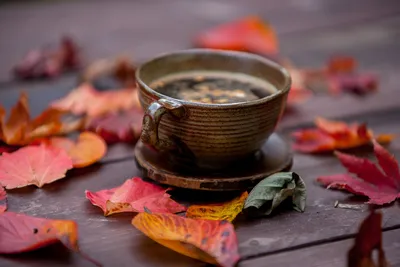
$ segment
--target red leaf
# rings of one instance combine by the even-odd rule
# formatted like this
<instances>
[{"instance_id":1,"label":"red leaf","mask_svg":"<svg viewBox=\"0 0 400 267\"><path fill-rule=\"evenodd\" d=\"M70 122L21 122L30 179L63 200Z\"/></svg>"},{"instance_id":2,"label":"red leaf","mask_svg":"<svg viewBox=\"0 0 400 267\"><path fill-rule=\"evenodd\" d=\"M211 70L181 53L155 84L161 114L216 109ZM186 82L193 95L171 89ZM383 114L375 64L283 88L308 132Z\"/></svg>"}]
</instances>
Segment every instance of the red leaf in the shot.
<instances>
[{"instance_id":1,"label":"red leaf","mask_svg":"<svg viewBox=\"0 0 400 267\"><path fill-rule=\"evenodd\" d=\"M23 214L19 214L11 212L6 212L0 215L0 236L2 237L0 240L0 254L12 254L32 251L49 245L58 242L62 243L66 247L80 254L97 265L100 265L80 252L78 245L78 232L77 225L74 221L68 220L53 220L28 216Z\"/></svg>"},{"instance_id":2,"label":"red leaf","mask_svg":"<svg viewBox=\"0 0 400 267\"><path fill-rule=\"evenodd\" d=\"M107 216L114 213L127 212L143 212L146 208L151 211L157 213L175 213L185 211L186 207L183 206L171 199L169 194L165 192L168 190L154 184L143 181L141 178L135 177L126 181L120 186L115 188L103 190L96 192L85 191L87 199L94 205L99 207L104 211L104 215Z\"/></svg>"},{"instance_id":3,"label":"red leaf","mask_svg":"<svg viewBox=\"0 0 400 267\"><path fill-rule=\"evenodd\" d=\"M364 220L360 226L359 231L356 236L354 246L349 250L348 255L348 267L367 266L371 266L388 267L388 266L383 249L382 234L382 213L372 210L368 217ZM375 264L373 258L373 252L376 248L378 251L378 265Z\"/></svg>"},{"instance_id":4,"label":"red leaf","mask_svg":"<svg viewBox=\"0 0 400 267\"><path fill-rule=\"evenodd\" d=\"M131 109L131 110L123 112L116 114L109 114L105 116L92 119L89 123L87 128L95 132L104 138L104 139L108 144L119 142L131 142L136 141L140 136L142 127L142 123L144 112L140 109Z\"/></svg>"},{"instance_id":5,"label":"red leaf","mask_svg":"<svg viewBox=\"0 0 400 267\"><path fill-rule=\"evenodd\" d=\"M81 63L78 47L72 39L68 37L63 37L58 48L56 49L36 49L29 51L19 63L13 69L14 73L18 78L25 79L47 77L54 77L60 75L64 71L77 68Z\"/></svg>"},{"instance_id":6,"label":"red leaf","mask_svg":"<svg viewBox=\"0 0 400 267\"><path fill-rule=\"evenodd\" d=\"M23 187L30 185L36 185L37 187L41 187L45 184L50 183L65 177L66 171L72 168L72 160L65 152L59 149L42 145L40 146L28 146L20 149L12 153L3 153L0 159L0 184L8 189Z\"/></svg>"},{"instance_id":7,"label":"red leaf","mask_svg":"<svg viewBox=\"0 0 400 267\"><path fill-rule=\"evenodd\" d=\"M109 113L128 110L134 107L140 108L140 105L136 89L125 89L100 92L95 89L89 84L84 83L64 97L51 103L51 107L63 111L67 111L77 115L85 114L89 116L100 116Z\"/></svg>"},{"instance_id":8,"label":"red leaf","mask_svg":"<svg viewBox=\"0 0 400 267\"><path fill-rule=\"evenodd\" d=\"M6 192L2 186L0 186L0 214L6 211L7 207L7 197Z\"/></svg>"},{"instance_id":9,"label":"red leaf","mask_svg":"<svg viewBox=\"0 0 400 267\"><path fill-rule=\"evenodd\" d=\"M271 26L263 22L259 17L254 16L250 16L240 20L227 23L206 31L202 33L197 37L196 42L200 47L218 49L230 50L247 51L262 54L277 54L279 50L277 38L275 32Z\"/></svg>"},{"instance_id":10,"label":"red leaf","mask_svg":"<svg viewBox=\"0 0 400 267\"><path fill-rule=\"evenodd\" d=\"M379 163L379 167L375 164L368 160L337 152L336 155L349 172L355 174L357 178L353 177L348 174L343 174L318 177L317 181L329 188L334 188L346 190L352 193L369 197L369 201L368 203L380 205L393 202L398 198L400 198L400 176L398 164L392 155L391 155L382 147L376 142L374 142L374 151ZM384 173L379 169L380 166L384 172Z\"/></svg>"},{"instance_id":11,"label":"red leaf","mask_svg":"<svg viewBox=\"0 0 400 267\"><path fill-rule=\"evenodd\" d=\"M315 121L317 128L314 128L296 131L292 135L295 141L293 147L295 150L307 153L312 153L328 151L332 151L336 149L346 149L361 146L370 143L374 136L372 130L368 129L365 124L356 124L358 123L349 124L339 121L331 121L318 117ZM396 136L392 135L385 135L383 136L378 136L376 140L381 141L388 142Z\"/></svg>"}]
</instances>

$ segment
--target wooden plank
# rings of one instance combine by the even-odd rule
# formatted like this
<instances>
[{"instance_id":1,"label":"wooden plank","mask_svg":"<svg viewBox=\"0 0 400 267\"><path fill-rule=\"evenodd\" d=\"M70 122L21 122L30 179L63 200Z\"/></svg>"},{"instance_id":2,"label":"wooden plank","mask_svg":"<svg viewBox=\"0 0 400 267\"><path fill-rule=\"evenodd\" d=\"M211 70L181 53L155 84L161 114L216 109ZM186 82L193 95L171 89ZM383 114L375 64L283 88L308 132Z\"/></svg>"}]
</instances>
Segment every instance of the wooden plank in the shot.
<instances>
[{"instance_id":1,"label":"wooden plank","mask_svg":"<svg viewBox=\"0 0 400 267\"><path fill-rule=\"evenodd\" d=\"M69 173L67 178L46 186L42 190L32 187L9 191L9 210L48 218L71 219L76 220L80 228L80 242L82 250L108 266L112 264L119 266L134 262L141 266L202 266L195 261L171 252L145 237L129 224L133 215L104 217L100 209L91 205L85 198L84 193L86 189L94 191L118 186L126 179L139 174L132 159L127 161L111 164L94 166ZM349 200L349 195L342 192L327 190L316 184L314 180L317 176L340 173L345 170L336 162L297 171L305 180L308 190L307 208L305 213L300 213L293 211L279 211L273 216L264 219L250 220L240 216L235 223L238 238L240 253L244 259L292 247L302 246L323 240L329 240L333 238L346 238L352 236L357 230L357 223L363 219L366 214L359 210L347 210L334 208L334 202L339 201L344 202ZM64 257L48 256L48 254L57 254L53 250L30 254L26 257L0 258L0 266L22 266L27 263L40 265L79 266L86 266L86 262L76 255L71 255L56 249ZM222 195L209 193L178 190L172 194L177 199L183 202L188 203L203 201L220 201ZM384 208L384 228L400 226L400 217L397 207ZM400 158L400 152L395 155Z\"/></svg>"},{"instance_id":2,"label":"wooden plank","mask_svg":"<svg viewBox=\"0 0 400 267\"><path fill-rule=\"evenodd\" d=\"M346 259L347 253L353 244L353 239L349 239L347 240L315 246L277 254L244 261L239 264L240 267L249 267L264 266L275 267L279 267L283 266L288 267L306 266L311 267L323 267L327 266L332 267L346 267L347 265ZM384 232L383 237L384 248L387 259L392 267L400 266L400 254L398 253L400 246L400 229Z\"/></svg>"},{"instance_id":3,"label":"wooden plank","mask_svg":"<svg viewBox=\"0 0 400 267\"><path fill-rule=\"evenodd\" d=\"M375 0L337 1L328 0L314 1L272 1L254 0L249 3L241 1L221 0L211 0L187 2L183 0L165 1L104 1L94 3L90 1L59 1L52 3L22 3L3 5L0 11L0 24L8 26L0 28L0 36L6 36L0 44L0 53L2 57L0 64L0 80L10 80L9 70L28 50L34 47L40 47L47 43L56 43L61 34L73 34L85 49L85 54L88 59L95 59L100 57L113 56L117 53L124 53L133 55L140 60L147 59L162 52L190 47L192 40L198 32L218 24L251 14L258 14L271 22L280 34L319 29L339 25L345 25L394 15L400 12L400 7L395 0L386 0L384 6Z\"/></svg>"}]
</instances>

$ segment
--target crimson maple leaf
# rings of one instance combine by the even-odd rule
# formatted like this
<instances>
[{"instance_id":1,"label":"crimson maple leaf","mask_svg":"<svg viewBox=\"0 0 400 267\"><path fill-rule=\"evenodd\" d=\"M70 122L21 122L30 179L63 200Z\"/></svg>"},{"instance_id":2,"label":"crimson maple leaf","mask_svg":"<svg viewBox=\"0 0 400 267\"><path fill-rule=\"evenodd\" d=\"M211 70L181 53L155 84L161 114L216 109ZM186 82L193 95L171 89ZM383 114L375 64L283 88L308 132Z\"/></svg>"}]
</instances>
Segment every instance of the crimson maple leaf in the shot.
<instances>
[{"instance_id":1,"label":"crimson maple leaf","mask_svg":"<svg viewBox=\"0 0 400 267\"><path fill-rule=\"evenodd\" d=\"M375 155L378 160L378 164L375 164L369 160L338 152L335 153L342 164L351 173L355 174L358 177L354 177L349 174L340 174L328 176L322 176L317 178L317 181L329 188L332 188L346 190L354 194L370 197L368 203L373 204L381 205L393 202L400 197L400 176L399 167L397 162L393 155L392 155L375 141L373 142Z\"/></svg>"}]
</instances>

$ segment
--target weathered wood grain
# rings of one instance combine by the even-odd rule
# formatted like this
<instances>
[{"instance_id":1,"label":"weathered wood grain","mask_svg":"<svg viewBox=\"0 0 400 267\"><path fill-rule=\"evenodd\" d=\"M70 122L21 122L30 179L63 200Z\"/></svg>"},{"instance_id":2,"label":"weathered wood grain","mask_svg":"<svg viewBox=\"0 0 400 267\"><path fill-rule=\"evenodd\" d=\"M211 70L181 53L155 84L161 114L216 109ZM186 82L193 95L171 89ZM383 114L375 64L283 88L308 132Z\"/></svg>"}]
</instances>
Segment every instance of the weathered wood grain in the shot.
<instances>
[{"instance_id":1,"label":"weathered wood grain","mask_svg":"<svg viewBox=\"0 0 400 267\"><path fill-rule=\"evenodd\" d=\"M340 241L291 251L241 262L238 267L268 266L271 267L282 267L280 266L291 267L303 266L312 267L323 267L327 266L332 267L347 267L346 256L348 251L354 243L353 239ZM383 243L386 256L389 262L392 267L400 266L400 255L399 251L400 247L400 230L391 230L393 231L384 232L383 237Z\"/></svg>"},{"instance_id":2,"label":"weathered wood grain","mask_svg":"<svg viewBox=\"0 0 400 267\"><path fill-rule=\"evenodd\" d=\"M76 220L80 228L81 244L82 250L102 262L107 266L114 264L125 267L127 263L135 262L149 266L196 266L196 262L169 251L156 243L146 238L130 225L131 215L104 217L100 209L91 205L85 198L84 193L85 188L94 191L119 185L126 179L139 174L132 160L111 164L93 166L89 168L70 172L66 178L40 189L31 187L23 189L9 191L9 210L48 218L71 219ZM337 161L331 163L297 171L305 180L308 191L307 207L305 213L298 213L294 211L278 211L273 217L261 219L250 220L240 216L235 223L239 244L240 254L244 259L278 251L292 247L305 246L309 243L327 241L337 238L347 238L352 236L356 233L358 224L366 214L359 210L347 210L335 208L333 204L337 201L344 202L349 201L349 195L343 192L327 190L316 184L314 180L318 176L339 173L345 171ZM86 264L81 258L75 255L62 258L45 255L56 253L47 251L37 254L31 254L20 263L20 257L8 258L0 257L0 266L21 266L25 263L31 263L67 266L80 266ZM179 190L173 194L176 199L186 203L217 199L221 199L220 194L202 193L196 193L191 191ZM400 226L400 218L397 207L383 208L384 218L384 228ZM400 153L396 153L396 157L400 157Z\"/></svg>"}]
</instances>

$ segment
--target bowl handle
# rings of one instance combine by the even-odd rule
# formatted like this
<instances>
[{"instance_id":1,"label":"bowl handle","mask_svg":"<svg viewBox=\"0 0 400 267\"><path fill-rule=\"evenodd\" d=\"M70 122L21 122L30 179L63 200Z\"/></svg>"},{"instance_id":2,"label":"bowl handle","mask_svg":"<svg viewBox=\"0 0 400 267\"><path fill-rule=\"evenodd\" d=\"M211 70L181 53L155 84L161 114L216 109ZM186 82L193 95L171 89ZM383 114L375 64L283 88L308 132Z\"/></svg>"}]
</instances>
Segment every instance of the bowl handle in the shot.
<instances>
[{"instance_id":1,"label":"bowl handle","mask_svg":"<svg viewBox=\"0 0 400 267\"><path fill-rule=\"evenodd\" d=\"M186 111L183 105L179 102L168 99L159 99L159 100L152 102L148 107L143 118L143 123L142 127L141 138L142 142L153 148L158 151L163 151L180 150L178 145L174 139L170 136L164 139L159 139L158 129L160 121L163 115L167 113L173 117L177 119L183 119L186 115Z\"/></svg>"}]
</instances>

